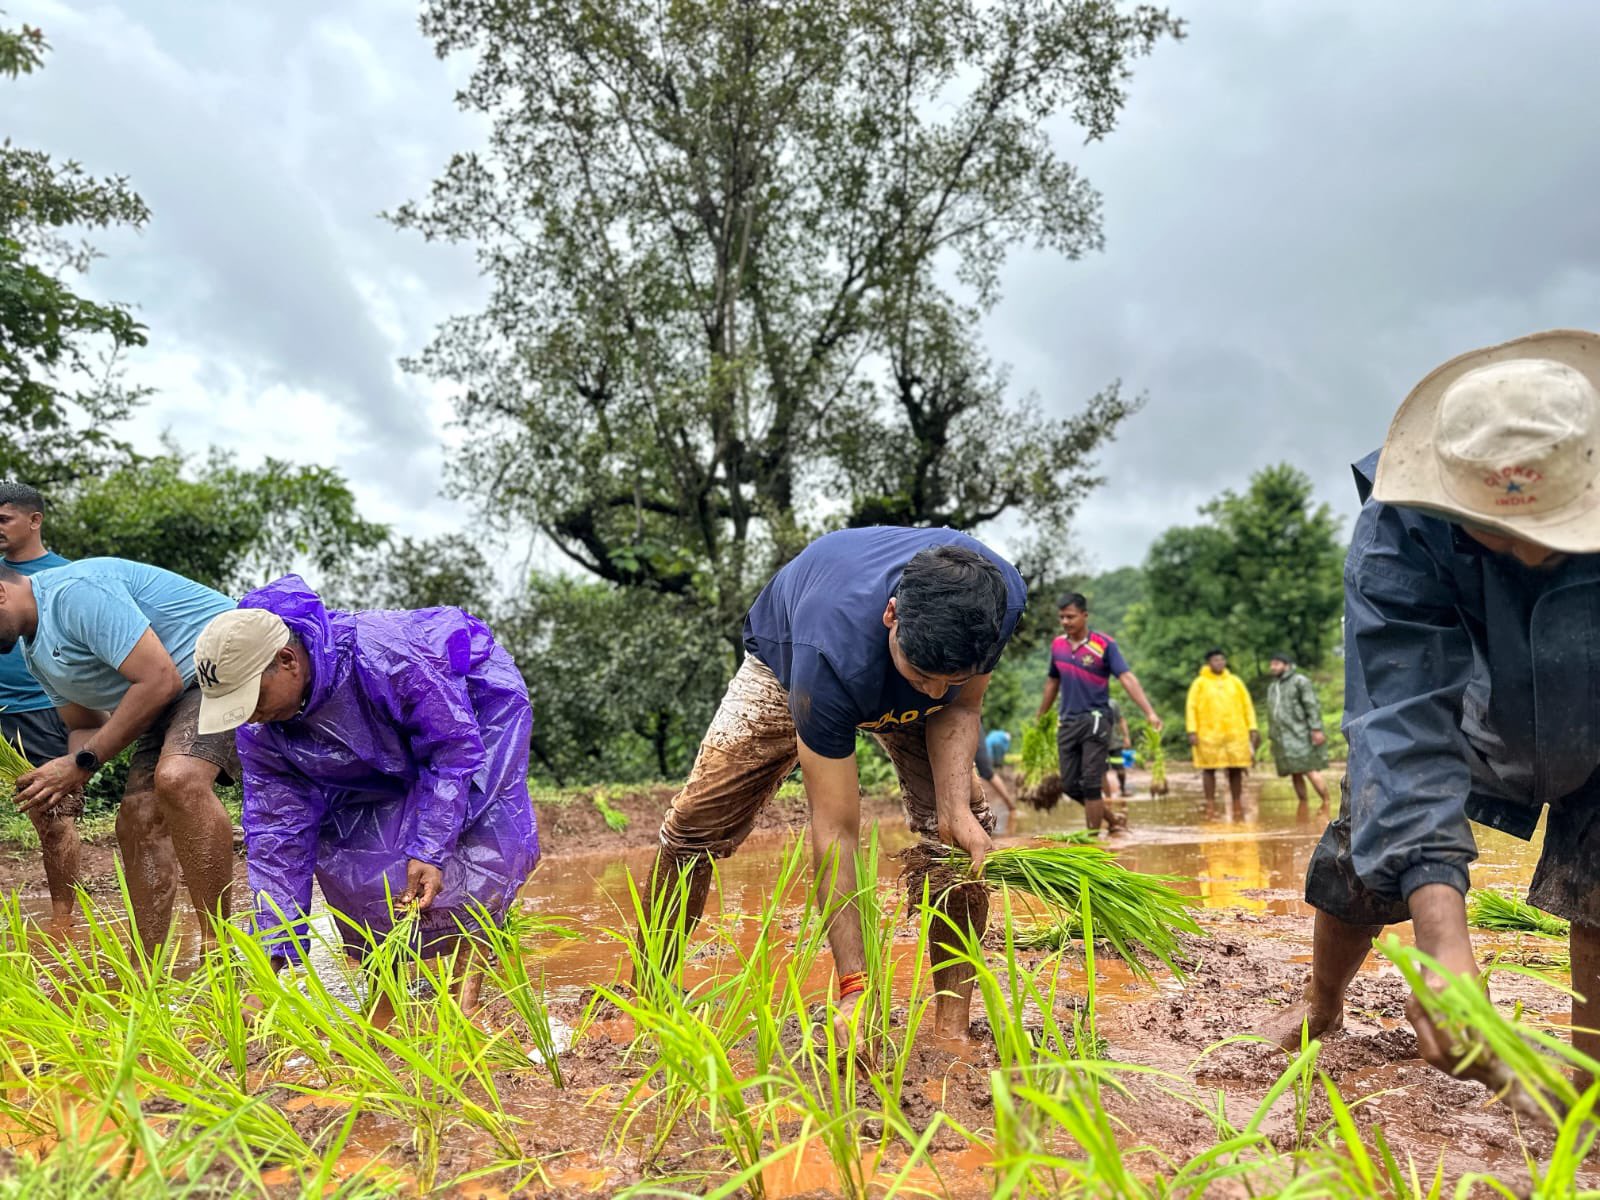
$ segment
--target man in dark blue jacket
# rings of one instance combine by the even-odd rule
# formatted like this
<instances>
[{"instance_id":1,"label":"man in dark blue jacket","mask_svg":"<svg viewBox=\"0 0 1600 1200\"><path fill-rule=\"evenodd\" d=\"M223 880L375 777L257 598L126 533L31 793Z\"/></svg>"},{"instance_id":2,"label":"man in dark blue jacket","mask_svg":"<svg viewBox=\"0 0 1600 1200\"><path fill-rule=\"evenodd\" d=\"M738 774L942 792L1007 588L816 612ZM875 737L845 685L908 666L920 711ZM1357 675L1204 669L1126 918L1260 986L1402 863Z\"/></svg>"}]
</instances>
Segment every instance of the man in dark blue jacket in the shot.
<instances>
[{"instance_id":1,"label":"man in dark blue jacket","mask_svg":"<svg viewBox=\"0 0 1600 1200\"><path fill-rule=\"evenodd\" d=\"M1589 1001L1573 1001L1573 1029L1600 1025L1600 334L1554 331L1462 355L1426 377L1399 408L1382 451L1354 468L1364 502L1345 567L1347 792L1340 816L1326 831L1309 864L1306 898L1317 909L1314 956L1303 1007L1274 1033L1298 1047L1302 1017L1314 1037L1342 1026L1344 991L1384 925L1412 920L1417 944L1455 973L1477 974L1464 901L1475 851L1472 820L1529 839L1545 806L1551 808L1543 852L1529 890L1532 904L1571 921L1573 986ZM1456 1056L1414 1004L1408 1008L1424 1058L1448 1070ZM1597 1035L1574 1032L1575 1044L1593 1056L1600 1047Z\"/></svg>"}]
</instances>

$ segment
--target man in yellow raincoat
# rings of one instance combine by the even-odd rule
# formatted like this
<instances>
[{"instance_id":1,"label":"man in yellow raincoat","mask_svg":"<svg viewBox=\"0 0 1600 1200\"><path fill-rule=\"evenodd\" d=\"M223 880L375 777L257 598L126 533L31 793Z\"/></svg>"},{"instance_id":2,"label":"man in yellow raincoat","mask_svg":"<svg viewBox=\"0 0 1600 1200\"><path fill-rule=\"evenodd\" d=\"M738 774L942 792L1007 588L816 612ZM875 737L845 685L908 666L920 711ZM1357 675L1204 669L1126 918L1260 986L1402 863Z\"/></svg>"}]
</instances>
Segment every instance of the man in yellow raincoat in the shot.
<instances>
[{"instance_id":1,"label":"man in yellow raincoat","mask_svg":"<svg viewBox=\"0 0 1600 1200\"><path fill-rule=\"evenodd\" d=\"M1186 728L1195 766L1201 769L1208 814L1214 811L1217 769L1227 770L1229 791L1236 813L1242 810L1243 781L1261 741L1254 706L1245 684L1228 671L1226 655L1220 648L1208 651L1204 666L1188 690L1186 711Z\"/></svg>"}]
</instances>

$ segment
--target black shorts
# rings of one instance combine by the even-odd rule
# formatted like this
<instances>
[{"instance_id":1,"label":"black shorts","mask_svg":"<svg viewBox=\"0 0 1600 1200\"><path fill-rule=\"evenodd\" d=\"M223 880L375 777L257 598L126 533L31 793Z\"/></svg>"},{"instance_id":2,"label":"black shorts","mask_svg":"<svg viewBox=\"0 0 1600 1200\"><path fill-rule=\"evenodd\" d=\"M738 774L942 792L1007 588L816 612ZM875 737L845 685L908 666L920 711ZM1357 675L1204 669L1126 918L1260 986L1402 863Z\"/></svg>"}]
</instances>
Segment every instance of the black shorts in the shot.
<instances>
[{"instance_id":1,"label":"black shorts","mask_svg":"<svg viewBox=\"0 0 1600 1200\"><path fill-rule=\"evenodd\" d=\"M1550 807L1542 852L1529 887L1528 902L1542 910L1580 925L1600 927L1600 794L1586 789ZM1328 826L1312 854L1307 874L1305 900L1313 907L1354 925L1386 925L1410 920L1409 906L1403 898L1383 896L1369 889L1356 874L1352 861L1347 779L1342 781L1340 815Z\"/></svg>"},{"instance_id":2,"label":"black shorts","mask_svg":"<svg viewBox=\"0 0 1600 1200\"><path fill-rule=\"evenodd\" d=\"M47 708L33 711L21 712L0 711L0 733L13 745L18 744L19 738L24 756L35 768L50 760L67 754L67 731L56 709Z\"/></svg>"},{"instance_id":3,"label":"black shorts","mask_svg":"<svg viewBox=\"0 0 1600 1200\"><path fill-rule=\"evenodd\" d=\"M1103 799L1103 784L1111 737L1111 723L1108 713L1091 711L1061 716L1058 726L1058 761L1062 793L1081 803Z\"/></svg>"}]
</instances>

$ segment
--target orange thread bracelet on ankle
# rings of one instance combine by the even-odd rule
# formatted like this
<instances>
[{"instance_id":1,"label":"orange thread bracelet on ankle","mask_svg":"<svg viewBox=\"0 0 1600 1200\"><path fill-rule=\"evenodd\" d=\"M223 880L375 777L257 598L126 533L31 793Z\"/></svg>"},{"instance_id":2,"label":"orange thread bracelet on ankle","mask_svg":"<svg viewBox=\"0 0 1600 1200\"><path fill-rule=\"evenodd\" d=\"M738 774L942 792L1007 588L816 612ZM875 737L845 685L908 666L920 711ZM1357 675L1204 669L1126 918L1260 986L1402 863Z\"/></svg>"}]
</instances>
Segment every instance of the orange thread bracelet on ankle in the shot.
<instances>
[{"instance_id":1,"label":"orange thread bracelet on ankle","mask_svg":"<svg viewBox=\"0 0 1600 1200\"><path fill-rule=\"evenodd\" d=\"M846 973L838 978L838 996L840 1000L865 991L867 975L865 971Z\"/></svg>"}]
</instances>

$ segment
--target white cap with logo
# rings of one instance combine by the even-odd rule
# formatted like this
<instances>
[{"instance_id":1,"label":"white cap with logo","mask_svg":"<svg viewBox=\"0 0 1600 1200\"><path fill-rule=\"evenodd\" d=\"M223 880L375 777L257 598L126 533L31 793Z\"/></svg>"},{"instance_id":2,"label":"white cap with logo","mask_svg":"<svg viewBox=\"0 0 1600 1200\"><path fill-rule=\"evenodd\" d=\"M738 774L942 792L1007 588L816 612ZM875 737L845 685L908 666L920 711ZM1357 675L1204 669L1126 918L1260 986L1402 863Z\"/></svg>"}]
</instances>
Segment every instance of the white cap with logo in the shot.
<instances>
[{"instance_id":1,"label":"white cap with logo","mask_svg":"<svg viewBox=\"0 0 1600 1200\"><path fill-rule=\"evenodd\" d=\"M204 629L195 645L196 678L203 695L196 725L201 735L229 731L246 722L258 705L261 679L278 651L289 643L289 629L280 616L262 609L240 608L221 613Z\"/></svg>"},{"instance_id":2,"label":"white cap with logo","mask_svg":"<svg viewBox=\"0 0 1600 1200\"><path fill-rule=\"evenodd\" d=\"M1379 502L1427 509L1448 518L1567 553L1600 553L1600 334L1557 329L1461 355L1433 371L1409 395L1394 418L1381 455L1373 495Z\"/></svg>"}]
</instances>

